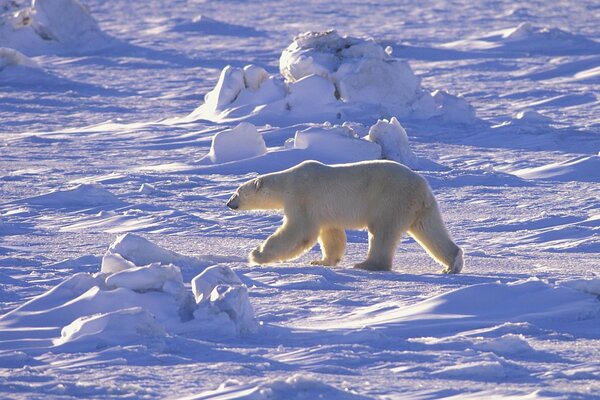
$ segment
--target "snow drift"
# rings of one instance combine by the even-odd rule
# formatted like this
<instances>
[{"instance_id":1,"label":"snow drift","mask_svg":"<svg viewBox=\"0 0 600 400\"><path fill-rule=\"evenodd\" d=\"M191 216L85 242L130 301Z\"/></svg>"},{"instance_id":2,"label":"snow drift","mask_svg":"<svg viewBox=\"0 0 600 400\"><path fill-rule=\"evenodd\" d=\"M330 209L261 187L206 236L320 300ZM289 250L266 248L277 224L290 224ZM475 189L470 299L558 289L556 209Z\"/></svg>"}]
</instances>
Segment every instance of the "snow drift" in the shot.
<instances>
[{"instance_id":1,"label":"snow drift","mask_svg":"<svg viewBox=\"0 0 600 400\"><path fill-rule=\"evenodd\" d=\"M39 68L39 65L35 61L16 50L9 48L4 47L0 47L0 72L4 70L5 68L13 66L19 66L31 68Z\"/></svg>"},{"instance_id":2,"label":"snow drift","mask_svg":"<svg viewBox=\"0 0 600 400\"><path fill-rule=\"evenodd\" d=\"M517 26L492 32L480 37L464 39L444 44L446 48L475 51L485 51L507 53L522 53L552 55L572 55L597 54L600 49L600 43L580 35L575 34L553 27L543 27L535 26L528 22L523 22Z\"/></svg>"},{"instance_id":3,"label":"snow drift","mask_svg":"<svg viewBox=\"0 0 600 400\"><path fill-rule=\"evenodd\" d=\"M50 54L77 51L87 51L103 48L109 45L112 39L101 30L87 8L77 0L32 0L31 6L19 9L13 5L11 12L0 14L0 40L4 46L14 48L28 55Z\"/></svg>"},{"instance_id":4,"label":"snow drift","mask_svg":"<svg viewBox=\"0 0 600 400\"><path fill-rule=\"evenodd\" d=\"M282 53L279 63L282 78L270 75L260 67L251 65L241 68L227 66L222 72L214 89L205 95L205 103L189 115L187 119L204 119L216 122L248 120L265 123L278 123L282 121L298 121L311 122L348 120L358 115L364 119L396 116L423 119L438 117L451 122L470 123L475 120L475 111L464 99L439 91L430 93L421 86L421 81L405 61L392 57L390 48L384 49L372 39L339 36L335 30L323 32L308 32L298 35Z\"/></svg>"},{"instance_id":5,"label":"snow drift","mask_svg":"<svg viewBox=\"0 0 600 400\"><path fill-rule=\"evenodd\" d=\"M194 278L194 292L200 290L208 295L199 297L197 303L192 293L184 285L180 267L171 262L190 261L186 257L159 247L139 236L128 234L117 238L103 259L101 273L77 273L50 290L0 317L0 348L28 350L35 353L37 349L52 348L56 351L84 351L131 343L143 343L161 347L169 335L195 332L208 337L224 337L254 331L256 327L253 310L248 297L248 290L233 271L227 267L209 268ZM147 265L139 265L149 260L155 260Z\"/></svg>"},{"instance_id":6,"label":"snow drift","mask_svg":"<svg viewBox=\"0 0 600 400\"><path fill-rule=\"evenodd\" d=\"M216 173L244 172L251 171L264 173L284 169L306 160L315 160L329 164L347 163L379 159L387 159L399 162L412 168L437 170L444 168L428 159L417 157L411 150L407 133L395 117L390 120L381 119L370 127L357 123L346 122L341 125L334 125L328 122L321 124L309 124L307 128L296 131L293 137L287 138L282 146L266 147L264 139L253 124L244 122L233 128L222 131L214 135L209 153L198 161L190 171L200 171Z\"/></svg>"}]
</instances>

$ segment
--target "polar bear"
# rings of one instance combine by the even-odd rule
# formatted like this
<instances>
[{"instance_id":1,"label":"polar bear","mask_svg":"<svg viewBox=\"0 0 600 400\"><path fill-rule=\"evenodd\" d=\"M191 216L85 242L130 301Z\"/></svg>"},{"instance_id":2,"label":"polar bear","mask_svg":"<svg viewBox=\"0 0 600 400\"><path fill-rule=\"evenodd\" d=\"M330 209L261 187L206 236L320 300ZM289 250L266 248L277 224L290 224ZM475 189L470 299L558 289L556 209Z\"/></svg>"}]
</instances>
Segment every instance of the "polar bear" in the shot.
<instances>
[{"instance_id":1,"label":"polar bear","mask_svg":"<svg viewBox=\"0 0 600 400\"><path fill-rule=\"evenodd\" d=\"M235 211L252 210L283 210L285 216L283 225L263 243L250 253L249 258L253 264L263 264L296 258L311 248L318 239L322 252L322 259L312 262L316 265L336 265L341 259L345 251L346 243L345 229L369 229L369 244L367 260L354 267L369 270L390 270L397 245L402 234L407 232L438 262L444 266L443 273L459 273L463 266L463 252L452 240L444 225L437 203L429 186L424 178L403 165L392 161L377 160L349 164L327 165L314 161L306 161L284 171L262 175L241 185L228 201L227 206Z\"/></svg>"}]
</instances>

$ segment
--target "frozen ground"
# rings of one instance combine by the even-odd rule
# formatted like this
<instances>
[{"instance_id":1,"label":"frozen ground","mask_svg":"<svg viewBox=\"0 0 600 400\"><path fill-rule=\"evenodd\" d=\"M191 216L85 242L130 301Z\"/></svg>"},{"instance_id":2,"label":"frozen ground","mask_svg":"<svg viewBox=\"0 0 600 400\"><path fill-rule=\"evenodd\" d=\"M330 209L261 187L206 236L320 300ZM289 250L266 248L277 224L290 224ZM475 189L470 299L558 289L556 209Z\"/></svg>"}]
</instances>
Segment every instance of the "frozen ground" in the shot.
<instances>
[{"instance_id":1,"label":"frozen ground","mask_svg":"<svg viewBox=\"0 0 600 400\"><path fill-rule=\"evenodd\" d=\"M320 398L598 398L600 389L600 32L597 23L600 8L594 1L540 2L407 2L149 1L85 1L85 8L66 0L38 0L34 11L23 1L0 2L0 397L17 398ZM309 266L319 247L294 262L259 267L247 265L246 254L279 226L282 216L269 213L231 213L224 204L235 187L255 174L286 168L308 158L337 163L381 156L409 163L428 179L440 203L451 232L465 251L466 270L458 276L439 275L440 268L408 237L399 245L393 272L371 273L350 268L366 256L366 232L348 232L348 252L338 268ZM345 56L343 75L330 66L286 93L278 59L298 33L331 29L355 38L370 36L378 44ZM368 50L378 61L369 60L381 71L394 64L404 72L397 84L414 83L414 91L392 110L377 106L380 93L355 84ZM198 110L228 64L240 72L248 63L263 68L241 73L243 85L211 116ZM255 93L271 78L275 91ZM421 79L417 85L404 63ZM479 119L470 118L470 103Z\"/></svg>"}]
</instances>

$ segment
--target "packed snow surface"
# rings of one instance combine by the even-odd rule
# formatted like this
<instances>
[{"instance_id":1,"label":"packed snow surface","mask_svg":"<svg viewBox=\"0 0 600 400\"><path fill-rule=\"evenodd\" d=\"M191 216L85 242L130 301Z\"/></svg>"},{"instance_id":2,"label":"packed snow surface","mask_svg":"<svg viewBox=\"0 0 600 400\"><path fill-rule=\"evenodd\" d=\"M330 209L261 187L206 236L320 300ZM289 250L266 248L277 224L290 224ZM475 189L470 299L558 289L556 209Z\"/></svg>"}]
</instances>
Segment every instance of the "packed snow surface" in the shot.
<instances>
[{"instance_id":1,"label":"packed snow surface","mask_svg":"<svg viewBox=\"0 0 600 400\"><path fill-rule=\"evenodd\" d=\"M600 391L600 118L600 34L594 1L364 2L307 0L302 2L170 1L140 3L122 0L0 0L0 398L380 399L597 398ZM238 185L260 174L281 170L310 159L332 164L384 158L401 162L420 172L432 187L450 234L463 249L467 268L456 276L440 275L436 263L408 235L400 240L391 272L374 273L351 268L367 257L369 236L366 231L348 230L346 254L337 268L310 265L321 253L318 245L297 260L265 266L249 265L247 254L281 226L283 215L270 211L234 213L224 205Z\"/></svg>"}]
</instances>

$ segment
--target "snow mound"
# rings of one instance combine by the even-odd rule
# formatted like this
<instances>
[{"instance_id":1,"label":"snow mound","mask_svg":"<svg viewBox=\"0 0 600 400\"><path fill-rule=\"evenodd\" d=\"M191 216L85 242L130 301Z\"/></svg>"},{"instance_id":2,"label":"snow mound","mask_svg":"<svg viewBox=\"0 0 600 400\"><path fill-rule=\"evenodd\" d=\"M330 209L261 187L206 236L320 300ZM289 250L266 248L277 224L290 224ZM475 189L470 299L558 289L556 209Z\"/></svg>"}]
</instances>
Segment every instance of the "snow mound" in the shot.
<instances>
[{"instance_id":1,"label":"snow mound","mask_svg":"<svg viewBox=\"0 0 600 400\"><path fill-rule=\"evenodd\" d=\"M53 341L55 346L63 346L67 344L81 346L82 350L88 347L86 342L93 338L97 348L119 345L126 343L134 343L147 338L153 338L162 339L165 335L164 329L149 312L140 307L134 307L90 316L80 317L62 329L60 338Z\"/></svg>"},{"instance_id":2,"label":"snow mound","mask_svg":"<svg viewBox=\"0 0 600 400\"><path fill-rule=\"evenodd\" d=\"M291 400L318 399L362 400L367 398L356 394L349 388L340 389L320 381L305 374L296 374L286 378L269 379L248 384L240 384L234 381L229 381L222 384L215 390L201 393L195 396L186 397L187 400L198 399L239 399L264 400L287 399Z\"/></svg>"},{"instance_id":3,"label":"snow mound","mask_svg":"<svg viewBox=\"0 0 600 400\"><path fill-rule=\"evenodd\" d=\"M92 350L105 347L139 342L161 347L169 336L187 332L196 332L212 337L224 337L256 331L257 327L247 288L229 267L216 266L208 269L193 279L194 293L207 292L208 296L199 296L199 302L194 301L194 295L184 286L180 266L170 264L152 263L148 265L139 265L131 261L125 261L116 272L107 267L97 274L79 273L74 275L48 291L0 317L0 342L17 339L11 343L17 349L29 349L35 352L37 346L68 352ZM175 253L157 246L138 237L128 238L124 235L111 245L110 250L132 250L146 252L151 260L160 256L176 261L180 259Z\"/></svg>"},{"instance_id":4,"label":"snow mound","mask_svg":"<svg viewBox=\"0 0 600 400\"><path fill-rule=\"evenodd\" d=\"M566 161L555 163L533 168L528 168L511 172L524 179L534 179L560 181L575 181L600 182L600 154L593 156L588 156L576 157Z\"/></svg>"},{"instance_id":5,"label":"snow mound","mask_svg":"<svg viewBox=\"0 0 600 400\"><path fill-rule=\"evenodd\" d=\"M199 15L194 17L190 20L186 20L177 24L170 28L171 31L176 32L181 32L198 33L206 35L233 36L241 36L245 37L262 35L263 33L254 28L241 25L233 24L208 17L204 15Z\"/></svg>"},{"instance_id":6,"label":"snow mound","mask_svg":"<svg viewBox=\"0 0 600 400\"><path fill-rule=\"evenodd\" d=\"M118 236L116 240L112 243L102 259L102 264L101 271L104 273L113 273L121 271L137 266L143 266L155 263L163 265L172 264L184 267L193 267L198 265L199 261L195 258L183 255L177 253L163 248L138 235L129 233Z\"/></svg>"},{"instance_id":7,"label":"snow mound","mask_svg":"<svg viewBox=\"0 0 600 400\"><path fill-rule=\"evenodd\" d=\"M600 43L580 35L573 34L557 28L543 27L537 27L528 22L522 22L518 26L493 32L478 38L461 40L445 44L444 47L465 50L481 50L497 52L542 54L549 55L570 55L597 54L600 49Z\"/></svg>"},{"instance_id":8,"label":"snow mound","mask_svg":"<svg viewBox=\"0 0 600 400\"><path fill-rule=\"evenodd\" d=\"M511 283L487 283L468 286L439 295L409 306L392 302L386 302L356 310L342 319L332 318L314 321L315 329L363 329L370 326L391 330L386 335L395 335L399 337L430 336L442 336L452 332L460 332L494 326L502 323L527 321L542 328L565 332L589 332L589 328L600 334L598 315L599 306L595 296L573 288L566 283L552 284L533 278ZM503 342L490 345L499 349ZM504 342L512 340L505 338Z\"/></svg>"},{"instance_id":9,"label":"snow mound","mask_svg":"<svg viewBox=\"0 0 600 400\"><path fill-rule=\"evenodd\" d=\"M327 124L320 126L315 126L296 132L292 144L294 149L301 149L306 151L311 156L306 159L324 160L329 163L346 163L377 159L381 158L382 150L378 144L374 143L355 137L352 131L346 127L337 125L333 126Z\"/></svg>"},{"instance_id":10,"label":"snow mound","mask_svg":"<svg viewBox=\"0 0 600 400\"><path fill-rule=\"evenodd\" d=\"M33 197L21 200L23 202L32 205L54 208L78 208L122 205L123 203L118 197L98 184L80 184L71 189L59 190Z\"/></svg>"},{"instance_id":11,"label":"snow mound","mask_svg":"<svg viewBox=\"0 0 600 400\"><path fill-rule=\"evenodd\" d=\"M392 57L390 49L384 49L372 39L339 36L335 30L323 32L307 32L297 36L289 46L283 51L279 61L282 78L268 75L264 69L256 66L247 66L243 69L227 66L222 72L215 88L205 96L205 102L185 119L205 119L216 122L251 120L256 123L315 122L345 120L357 114L366 120L391 116L424 119L438 117L448 122L470 123L475 120L474 110L463 98L450 95L441 91L430 93L421 86L421 81L405 61Z\"/></svg>"},{"instance_id":12,"label":"snow mound","mask_svg":"<svg viewBox=\"0 0 600 400\"><path fill-rule=\"evenodd\" d=\"M237 275L228 266L214 266L207 269L195 277L192 281L192 289L197 302L200 305L193 315L197 319L205 319L206 315L226 313L235 325L238 333L252 332L256 331L257 327L252 306L249 300L247 287L241 281Z\"/></svg>"},{"instance_id":13,"label":"snow mound","mask_svg":"<svg viewBox=\"0 0 600 400\"><path fill-rule=\"evenodd\" d=\"M191 283L192 285L192 290L197 303L210 299L211 294L216 286L221 285L242 285L242 283L238 276L228 266L213 266L208 268L193 279Z\"/></svg>"},{"instance_id":14,"label":"snow mound","mask_svg":"<svg viewBox=\"0 0 600 400\"><path fill-rule=\"evenodd\" d=\"M27 54L34 55L77 50L84 51L103 48L110 44L111 38L102 31L88 9L77 0L33 0L31 6L20 9L10 13L6 13L0 16L0 36L3 40L3 45L17 49Z\"/></svg>"},{"instance_id":15,"label":"snow mound","mask_svg":"<svg viewBox=\"0 0 600 400\"><path fill-rule=\"evenodd\" d=\"M31 68L40 68L38 64L33 60L16 50L9 48L4 47L0 47L0 72L6 68L12 66L21 66Z\"/></svg>"},{"instance_id":16,"label":"snow mound","mask_svg":"<svg viewBox=\"0 0 600 400\"><path fill-rule=\"evenodd\" d=\"M207 159L214 163L224 163L259 156L267 152L267 149L263 138L254 125L246 122L242 122L234 128L219 132L213 138L210 150L205 159ZM257 83L257 80L251 83Z\"/></svg>"},{"instance_id":17,"label":"snow mound","mask_svg":"<svg viewBox=\"0 0 600 400\"><path fill-rule=\"evenodd\" d=\"M382 150L382 158L399 162L410 167L415 167L418 163L417 157L411 150L409 146L408 137L406 132L394 116L390 121L384 120L380 120L369 129L368 140L380 145Z\"/></svg>"}]
</instances>

